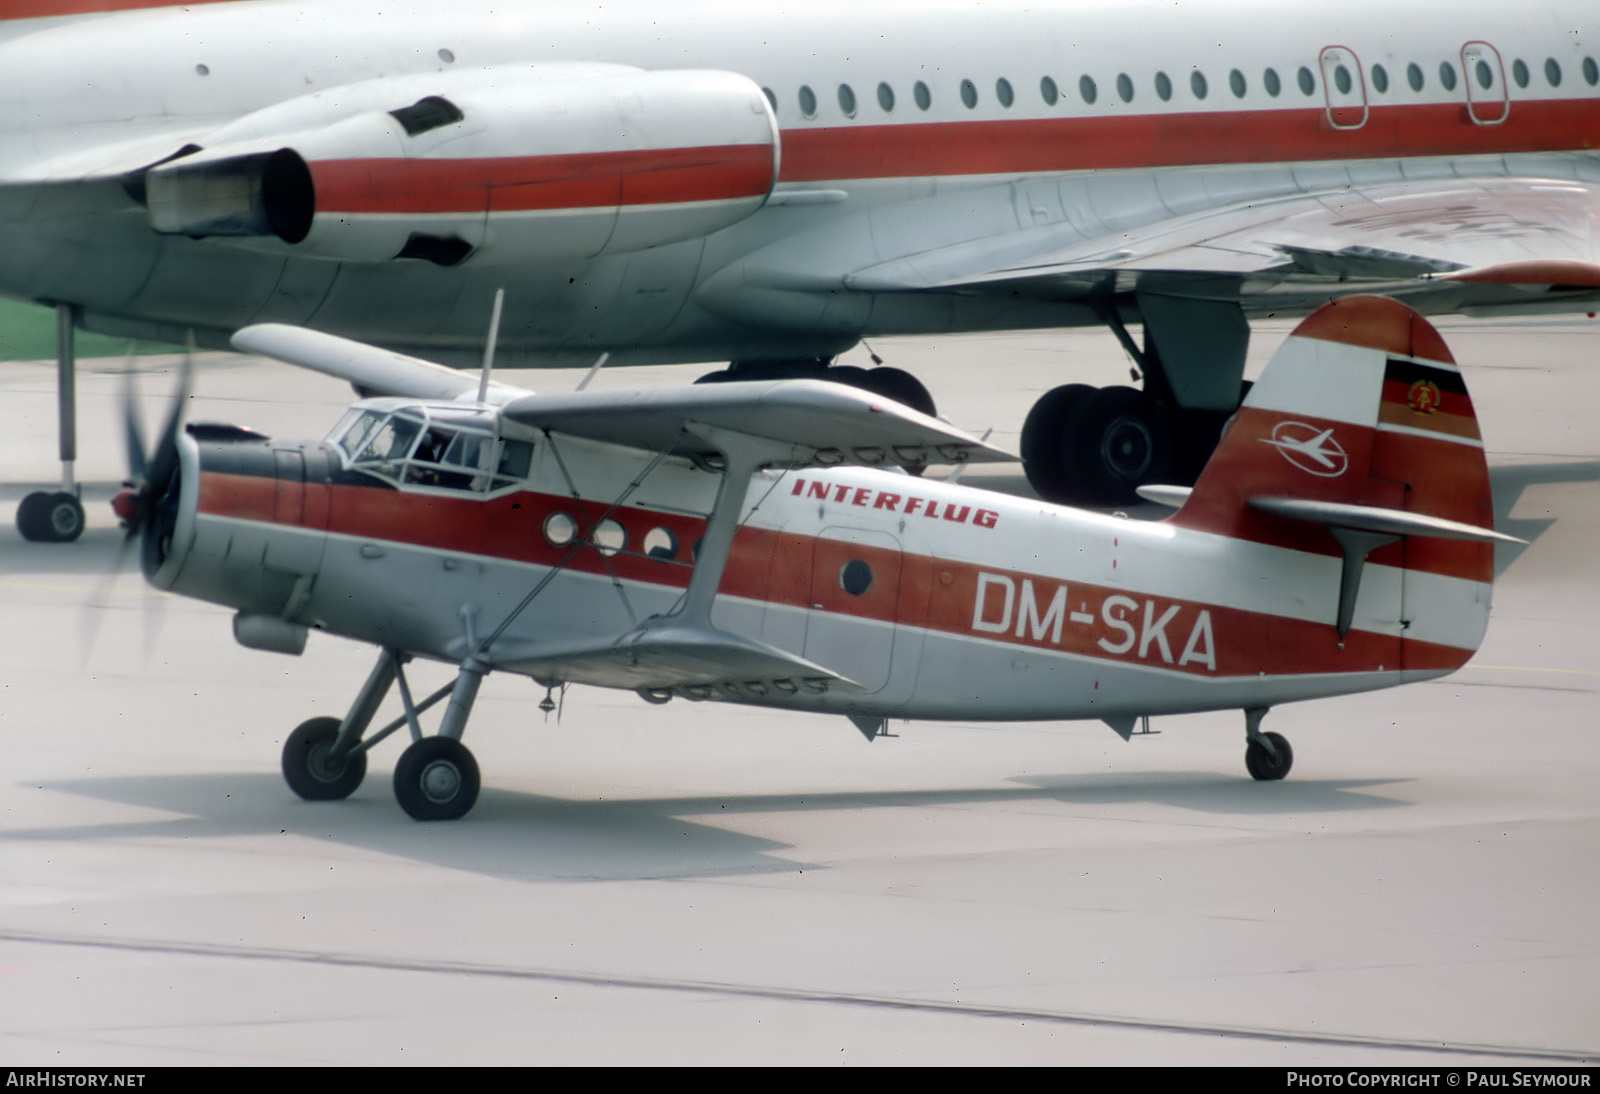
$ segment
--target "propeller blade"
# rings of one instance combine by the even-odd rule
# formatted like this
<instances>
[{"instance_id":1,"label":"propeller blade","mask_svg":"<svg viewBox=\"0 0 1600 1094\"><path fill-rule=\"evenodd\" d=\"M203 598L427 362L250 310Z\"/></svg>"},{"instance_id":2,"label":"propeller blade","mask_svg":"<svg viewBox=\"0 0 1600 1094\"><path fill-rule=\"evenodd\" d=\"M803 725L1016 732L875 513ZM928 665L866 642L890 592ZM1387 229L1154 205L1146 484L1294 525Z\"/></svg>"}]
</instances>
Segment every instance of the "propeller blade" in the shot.
<instances>
[{"instance_id":1,"label":"propeller blade","mask_svg":"<svg viewBox=\"0 0 1600 1094\"><path fill-rule=\"evenodd\" d=\"M129 358L125 362L122 405L126 463L129 483L138 483L145 480L148 467L143 433L138 414L135 387Z\"/></svg>"},{"instance_id":2,"label":"propeller blade","mask_svg":"<svg viewBox=\"0 0 1600 1094\"><path fill-rule=\"evenodd\" d=\"M193 366L192 354L186 354L181 369L179 387L172 402L170 413L161 434L150 462L148 481L154 494L159 495L176 471L178 460L177 439L190 390Z\"/></svg>"}]
</instances>

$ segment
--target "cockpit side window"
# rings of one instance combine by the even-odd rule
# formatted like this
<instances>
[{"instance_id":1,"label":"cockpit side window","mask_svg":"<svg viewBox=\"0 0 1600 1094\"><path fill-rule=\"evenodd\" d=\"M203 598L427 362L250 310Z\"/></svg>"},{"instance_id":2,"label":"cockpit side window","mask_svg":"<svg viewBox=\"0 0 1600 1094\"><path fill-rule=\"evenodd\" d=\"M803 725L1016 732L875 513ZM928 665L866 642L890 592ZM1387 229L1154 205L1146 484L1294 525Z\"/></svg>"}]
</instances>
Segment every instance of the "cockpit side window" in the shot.
<instances>
[{"instance_id":1,"label":"cockpit side window","mask_svg":"<svg viewBox=\"0 0 1600 1094\"><path fill-rule=\"evenodd\" d=\"M403 414L393 414L374 431L355 459L358 464L375 463L382 465L391 465L405 458L423 427L422 421Z\"/></svg>"}]
</instances>

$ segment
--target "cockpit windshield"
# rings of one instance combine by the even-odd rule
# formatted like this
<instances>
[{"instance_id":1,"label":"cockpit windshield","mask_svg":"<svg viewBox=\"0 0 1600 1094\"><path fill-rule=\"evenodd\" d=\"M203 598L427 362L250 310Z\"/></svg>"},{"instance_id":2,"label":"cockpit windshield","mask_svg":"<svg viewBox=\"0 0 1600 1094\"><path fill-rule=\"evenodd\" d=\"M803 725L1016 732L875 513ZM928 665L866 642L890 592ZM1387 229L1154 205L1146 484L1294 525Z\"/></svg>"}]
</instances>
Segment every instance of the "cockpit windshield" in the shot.
<instances>
[{"instance_id":1,"label":"cockpit windshield","mask_svg":"<svg viewBox=\"0 0 1600 1094\"><path fill-rule=\"evenodd\" d=\"M329 435L350 469L370 474L399 485L482 493L500 490L526 478L532 465L533 445L528 442L495 438L493 413L475 408L406 406L395 409L359 408L347 415Z\"/></svg>"}]
</instances>

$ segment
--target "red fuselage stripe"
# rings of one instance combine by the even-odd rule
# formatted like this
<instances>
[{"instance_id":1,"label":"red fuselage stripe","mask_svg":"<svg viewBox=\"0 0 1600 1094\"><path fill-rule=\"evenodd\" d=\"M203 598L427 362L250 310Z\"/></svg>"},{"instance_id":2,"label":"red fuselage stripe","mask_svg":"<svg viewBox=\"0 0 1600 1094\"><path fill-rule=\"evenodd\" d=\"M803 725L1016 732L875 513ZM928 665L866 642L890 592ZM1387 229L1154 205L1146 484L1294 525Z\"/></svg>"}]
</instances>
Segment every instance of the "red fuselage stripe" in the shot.
<instances>
[{"instance_id":1,"label":"red fuselage stripe","mask_svg":"<svg viewBox=\"0 0 1600 1094\"><path fill-rule=\"evenodd\" d=\"M537 156L454 159L345 159L316 161L310 164L319 213L377 213L398 214L503 212L652 205L762 197L773 184L773 150L758 144Z\"/></svg>"},{"instance_id":2,"label":"red fuselage stripe","mask_svg":"<svg viewBox=\"0 0 1600 1094\"><path fill-rule=\"evenodd\" d=\"M1487 126L1472 122L1465 103L1372 106L1368 123L1357 129L1334 129L1321 106L1270 110L1140 114L1118 116L846 126L783 130L781 182L1145 168L1226 163L1253 163L1585 150L1600 147L1600 99L1513 101L1507 121Z\"/></svg>"},{"instance_id":3,"label":"red fuselage stripe","mask_svg":"<svg viewBox=\"0 0 1600 1094\"><path fill-rule=\"evenodd\" d=\"M723 595L929 630L1210 677L1456 668L1470 658L1472 650L1355 630L1341 644L1330 622L1317 623L1168 597L780 531L745 527L738 534L719 589ZM557 566L570 550L548 544L541 529L550 513L576 511L571 499L528 492L487 500L415 494L375 488L306 484L307 504L295 513L327 515L326 531L448 552L470 553L536 565ZM581 547L566 564L572 571L675 588L686 587L691 569L635 553L651 526L669 529L678 543L678 562L687 562L704 520L621 506L610 515L628 530L627 552L606 557L593 547ZM204 471L198 508L202 514L324 530L280 512L276 479ZM839 581L843 565L856 558L870 566L874 578L864 594L851 595ZM585 519L597 520L605 507L585 502Z\"/></svg>"}]
</instances>

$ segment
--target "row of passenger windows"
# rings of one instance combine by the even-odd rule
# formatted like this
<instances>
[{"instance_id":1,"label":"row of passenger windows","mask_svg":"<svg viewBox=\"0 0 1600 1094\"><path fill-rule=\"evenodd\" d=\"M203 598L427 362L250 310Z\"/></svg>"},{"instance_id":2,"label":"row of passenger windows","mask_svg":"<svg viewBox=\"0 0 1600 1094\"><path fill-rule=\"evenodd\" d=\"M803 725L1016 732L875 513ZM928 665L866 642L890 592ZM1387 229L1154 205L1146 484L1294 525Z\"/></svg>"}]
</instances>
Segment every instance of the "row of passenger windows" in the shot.
<instances>
[{"instance_id":1,"label":"row of passenger windows","mask_svg":"<svg viewBox=\"0 0 1600 1094\"><path fill-rule=\"evenodd\" d=\"M1470 74L1459 73L1456 63L1447 60L1438 64L1437 81L1447 91L1454 91L1465 74L1483 90L1492 90L1496 84L1495 67L1480 57L1470 65ZM1358 76L1342 61L1332 67L1332 81L1340 94L1347 95L1354 91ZM846 117L856 117L860 105L855 90L848 84L839 84L837 91L838 106ZM1312 67L1300 66L1293 81L1303 96L1310 97L1318 94L1318 79ZM1407 64L1403 78L1412 91L1421 93L1428 85L1428 73L1415 62ZM818 96L809 85L798 89L798 105L803 116L813 119L819 112ZM1123 103L1133 103L1138 93L1134 79L1124 72L1114 79L1115 94ZM1066 97L1054 78L1045 75L1039 82L1039 92L1045 104L1053 106ZM1084 74L1077 82L1078 95L1087 105L1096 103L1102 91L1094 77ZM1369 67L1370 87L1378 93L1387 94L1391 85L1390 73L1380 62ZM1188 89L1196 100L1206 100L1211 90L1206 76L1198 68L1189 73ZM894 111L898 102L894 87L883 81L876 88L877 107L886 114ZM1544 83L1551 88L1561 87L1565 74L1559 61L1548 57L1542 66ZM1275 68L1268 67L1261 74L1261 86L1273 99L1281 96L1285 85ZM1234 97L1243 99L1249 91L1250 81L1244 72L1235 68L1228 73L1227 84ZM1163 102L1172 100L1175 82L1164 72L1156 72L1151 83L1155 94ZM931 110L934 94L927 83L919 80L912 85L912 99L920 110ZM1011 108L1017 95L1010 81L1002 77L995 82L993 94L1002 107ZM968 109L976 108L981 97L978 85L968 78L960 82L958 95ZM1519 88L1528 88L1533 79L1529 64L1518 58L1511 65L1511 77ZM1600 65L1591 57L1584 57L1579 67L1584 81L1592 87L1600 84ZM770 88L762 89L776 111L778 99Z\"/></svg>"}]
</instances>

